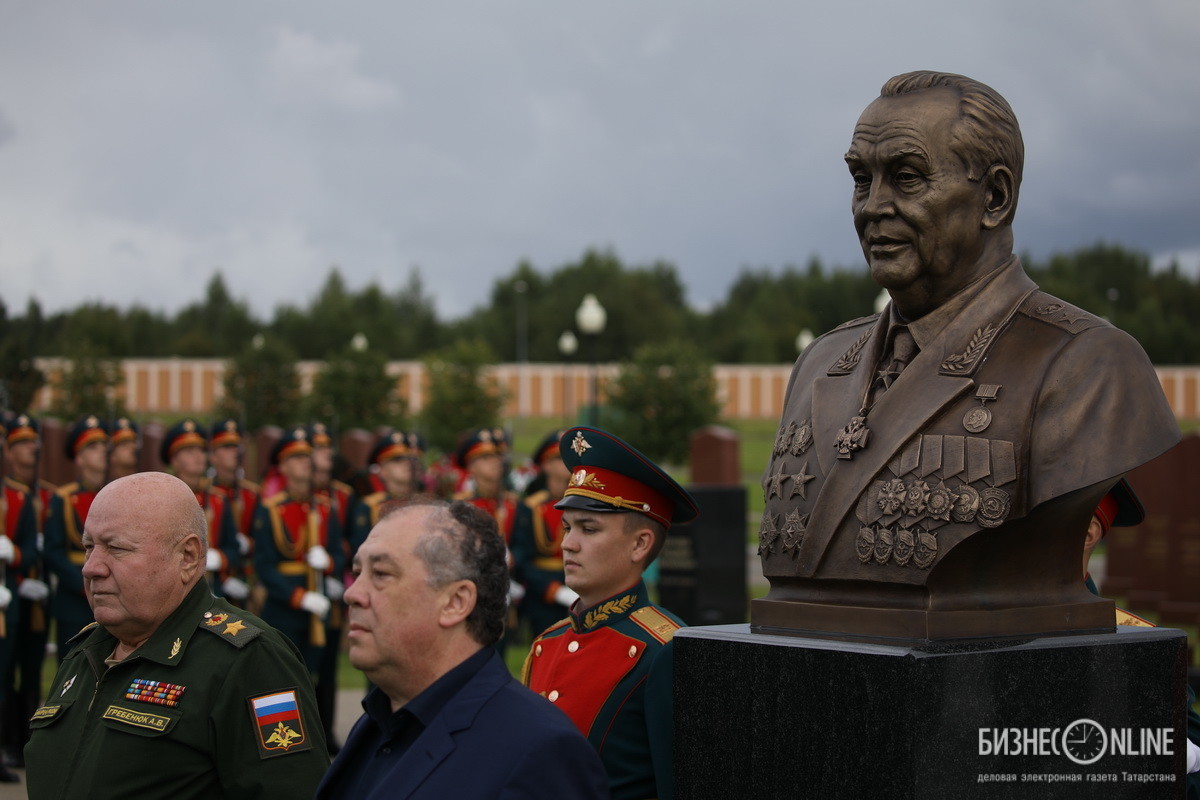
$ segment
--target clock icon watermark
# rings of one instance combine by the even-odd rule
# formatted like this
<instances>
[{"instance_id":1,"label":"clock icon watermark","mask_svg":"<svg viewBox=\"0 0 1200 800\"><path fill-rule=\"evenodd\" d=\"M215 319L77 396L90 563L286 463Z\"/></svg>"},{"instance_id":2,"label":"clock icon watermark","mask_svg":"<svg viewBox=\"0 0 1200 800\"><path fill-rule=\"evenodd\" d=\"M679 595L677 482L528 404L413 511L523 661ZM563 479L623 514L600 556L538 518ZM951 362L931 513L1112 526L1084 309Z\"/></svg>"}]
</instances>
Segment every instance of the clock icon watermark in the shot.
<instances>
[{"instance_id":1,"label":"clock icon watermark","mask_svg":"<svg viewBox=\"0 0 1200 800\"><path fill-rule=\"evenodd\" d=\"M1062 734L1062 750L1069 759L1078 765L1091 765L1104 756L1107 750L1108 738L1106 730L1098 723L1090 719L1080 718L1064 728Z\"/></svg>"}]
</instances>

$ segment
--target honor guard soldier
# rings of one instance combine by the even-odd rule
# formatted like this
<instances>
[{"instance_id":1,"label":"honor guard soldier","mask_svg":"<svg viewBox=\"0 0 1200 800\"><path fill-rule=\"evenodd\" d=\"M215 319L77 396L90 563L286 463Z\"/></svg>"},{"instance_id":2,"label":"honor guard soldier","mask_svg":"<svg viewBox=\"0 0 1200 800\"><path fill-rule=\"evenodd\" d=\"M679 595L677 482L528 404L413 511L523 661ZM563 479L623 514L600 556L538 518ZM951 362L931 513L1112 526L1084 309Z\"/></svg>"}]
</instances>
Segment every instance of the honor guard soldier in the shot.
<instances>
[{"instance_id":1,"label":"honor guard soldier","mask_svg":"<svg viewBox=\"0 0 1200 800\"><path fill-rule=\"evenodd\" d=\"M192 491L177 478L160 472L144 472L114 481L97 494L86 524L84 582L97 621L79 634L52 682L50 697L32 716L33 734L26 751L29 797L34 800L57 798L199 800L311 797L329 763L310 684L294 645L262 621L209 594L205 580L206 524Z\"/></svg>"},{"instance_id":2,"label":"honor guard soldier","mask_svg":"<svg viewBox=\"0 0 1200 800\"><path fill-rule=\"evenodd\" d=\"M1085 538L1083 554L1083 571L1085 583L1089 591L1099 597L1100 593L1088 570L1090 558L1096 546L1112 527L1135 527L1145 520L1145 509L1126 478L1122 478L1102 499L1094 513ZM1184 685L1187 690L1186 712L1187 716L1186 744L1186 791L1188 800L1200 799L1200 716L1193 708L1195 694L1190 686ZM1155 627L1152 623L1119 607L1115 607L1115 623L1120 626Z\"/></svg>"},{"instance_id":3,"label":"honor guard soldier","mask_svg":"<svg viewBox=\"0 0 1200 800\"><path fill-rule=\"evenodd\" d=\"M326 497L333 504L343 531L347 529L350 511L353 504L354 494L353 488L344 482L333 478L336 456L332 435L324 423L316 422L309 425L308 431L313 450L313 490L316 495Z\"/></svg>"},{"instance_id":4,"label":"honor guard soldier","mask_svg":"<svg viewBox=\"0 0 1200 800\"><path fill-rule=\"evenodd\" d=\"M216 421L210 429L209 443L210 470L213 490L226 497L235 521L241 559L239 569L234 572L234 576L253 586L254 569L251 556L253 543L251 536L254 517L261 495L260 486L244 477L244 438L242 426L236 419L227 418Z\"/></svg>"},{"instance_id":5,"label":"honor guard soldier","mask_svg":"<svg viewBox=\"0 0 1200 800\"><path fill-rule=\"evenodd\" d=\"M424 443L417 434L396 430L379 437L369 456L371 473L382 485L382 489L364 497L356 503L348 538L351 558L379 520L385 504L409 500L418 493L423 486L423 467Z\"/></svg>"},{"instance_id":6,"label":"honor guard soldier","mask_svg":"<svg viewBox=\"0 0 1200 800\"><path fill-rule=\"evenodd\" d=\"M516 511L516 495L506 489L504 457L507 449L507 442L501 429L477 428L464 436L455 454L454 465L468 475L468 487L456 494L453 499L466 501L482 509L494 518L506 544L510 543Z\"/></svg>"},{"instance_id":7,"label":"honor guard soldier","mask_svg":"<svg viewBox=\"0 0 1200 800\"><path fill-rule=\"evenodd\" d=\"M236 602L245 602L249 592L247 585L237 576L240 564L240 551L233 514L225 495L212 489L207 474L207 440L204 428L192 419L183 419L167 430L160 447L160 459L192 490L205 514L208 525L206 576L211 590L215 595L228 598Z\"/></svg>"},{"instance_id":8,"label":"honor guard soldier","mask_svg":"<svg viewBox=\"0 0 1200 800\"><path fill-rule=\"evenodd\" d=\"M331 676L321 668L329 647L336 646L340 632L340 603L344 590L341 578L345 569L341 527L330 500L312 493L312 448L305 426L295 426L283 435L273 447L269 458L284 480L285 490L262 500L254 524L255 563L258 577L267 592L262 618L289 637L297 645L316 686L324 729L332 730L333 718L332 700L337 686L328 686Z\"/></svg>"},{"instance_id":9,"label":"honor guard soldier","mask_svg":"<svg viewBox=\"0 0 1200 800\"><path fill-rule=\"evenodd\" d=\"M244 440L242 428L238 421L230 418L217 421L211 428L209 433L210 463L213 489L228 498L239 534L248 536L252 527L255 509L259 500L260 486L244 478Z\"/></svg>"},{"instance_id":10,"label":"honor guard soldier","mask_svg":"<svg viewBox=\"0 0 1200 800\"><path fill-rule=\"evenodd\" d=\"M518 504L513 536L514 579L525 589L521 610L535 636L562 618L579 595L566 586L563 568L562 543L563 533L562 522L563 510L555 507L566 491L570 473L562 459L559 447L563 431L555 431L542 441L533 455L533 462L538 472L531 486L533 491Z\"/></svg>"},{"instance_id":11,"label":"honor guard soldier","mask_svg":"<svg viewBox=\"0 0 1200 800\"><path fill-rule=\"evenodd\" d=\"M85 596L81 569L86 557L81 538L92 502L105 483L108 452L108 435L100 420L94 414L77 420L68 430L64 446L64 455L76 465L77 480L59 488L52 499L44 531L44 558L48 573L57 578L57 587L51 602L51 611L55 622L57 654L60 661L68 655L71 638L93 620L92 613Z\"/></svg>"},{"instance_id":12,"label":"honor guard soldier","mask_svg":"<svg viewBox=\"0 0 1200 800\"><path fill-rule=\"evenodd\" d=\"M7 421L5 432L6 453L3 496L0 500L0 521L6 533L21 540L23 575L17 590L17 625L15 634L9 633L13 648L12 667L4 684L3 718L0 722L5 749L5 758L18 765L23 765L22 749L28 738L28 720L41 701L42 670L49 630L47 605L50 593L40 546L41 534L56 486L38 477L40 462L40 427L37 419L21 413ZM22 514L31 514L30 519L22 520ZM23 522L26 532L18 532Z\"/></svg>"},{"instance_id":13,"label":"honor guard soldier","mask_svg":"<svg viewBox=\"0 0 1200 800\"><path fill-rule=\"evenodd\" d=\"M589 427L569 428L560 441L560 453L572 476L558 507L563 510L564 535L562 548L567 585L581 596L568 611L570 616L535 639L523 671L523 682L567 713L599 753L608 774L613 800L672 797L672 637L683 621L650 601L641 574L661 551L670 525L694 520L698 512L694 500L658 466L618 437Z\"/></svg>"},{"instance_id":14,"label":"honor guard soldier","mask_svg":"<svg viewBox=\"0 0 1200 800\"><path fill-rule=\"evenodd\" d=\"M110 421L107 427L109 437L108 480L112 480L139 472L138 462L141 445L140 429L132 419L123 416Z\"/></svg>"},{"instance_id":15,"label":"honor guard soldier","mask_svg":"<svg viewBox=\"0 0 1200 800\"><path fill-rule=\"evenodd\" d=\"M33 498L41 499L28 484L8 477L14 458L36 464L36 432L30 428L28 417L12 419L12 426L5 424L3 486L0 490L0 693L0 739L6 761L14 750L24 745L24 727L17 715L23 711L13 685L17 661L22 655L21 646L26 644L21 627L23 612L28 613L30 602L23 597L38 597L43 601L49 590L42 581L32 580L26 589L19 588L32 563L37 564L37 518ZM0 782L17 782L20 778L0 762ZM9 452L15 443L18 453ZM29 594L39 588L43 593ZM42 646L45 641L43 620Z\"/></svg>"}]
</instances>

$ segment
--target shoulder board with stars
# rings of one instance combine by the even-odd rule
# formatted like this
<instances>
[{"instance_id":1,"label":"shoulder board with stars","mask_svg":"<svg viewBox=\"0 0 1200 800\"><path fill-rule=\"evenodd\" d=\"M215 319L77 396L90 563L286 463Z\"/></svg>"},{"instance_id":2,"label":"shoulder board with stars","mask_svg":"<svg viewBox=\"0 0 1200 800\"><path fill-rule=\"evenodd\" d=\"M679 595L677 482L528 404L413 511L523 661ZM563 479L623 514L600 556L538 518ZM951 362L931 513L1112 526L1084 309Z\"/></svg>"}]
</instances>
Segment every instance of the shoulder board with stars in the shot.
<instances>
[{"instance_id":1,"label":"shoulder board with stars","mask_svg":"<svg viewBox=\"0 0 1200 800\"><path fill-rule=\"evenodd\" d=\"M652 606L645 606L632 613L630 619L648 632L661 643L665 644L672 640L675 632L682 626L663 614L657 609Z\"/></svg>"},{"instance_id":2,"label":"shoulder board with stars","mask_svg":"<svg viewBox=\"0 0 1200 800\"><path fill-rule=\"evenodd\" d=\"M213 609L203 614L198 627L217 635L225 641L239 648L260 635L261 629L237 616L218 609Z\"/></svg>"}]
</instances>

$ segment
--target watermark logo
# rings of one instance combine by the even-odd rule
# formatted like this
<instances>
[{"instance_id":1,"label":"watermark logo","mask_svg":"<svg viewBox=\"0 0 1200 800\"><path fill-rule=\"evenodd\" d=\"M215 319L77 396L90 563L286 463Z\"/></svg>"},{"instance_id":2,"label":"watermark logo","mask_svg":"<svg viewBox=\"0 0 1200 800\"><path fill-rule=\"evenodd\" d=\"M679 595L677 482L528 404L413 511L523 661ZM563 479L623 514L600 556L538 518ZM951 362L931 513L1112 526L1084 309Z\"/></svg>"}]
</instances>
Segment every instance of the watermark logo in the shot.
<instances>
[{"instance_id":1,"label":"watermark logo","mask_svg":"<svg viewBox=\"0 0 1200 800\"><path fill-rule=\"evenodd\" d=\"M1140 757L1173 756L1175 752L1175 730L1169 727L1107 728L1093 719L1080 718L1062 727L1015 728L978 728L978 755L983 756L1064 756L1077 765L1086 766L1094 764L1107 756Z\"/></svg>"}]
</instances>

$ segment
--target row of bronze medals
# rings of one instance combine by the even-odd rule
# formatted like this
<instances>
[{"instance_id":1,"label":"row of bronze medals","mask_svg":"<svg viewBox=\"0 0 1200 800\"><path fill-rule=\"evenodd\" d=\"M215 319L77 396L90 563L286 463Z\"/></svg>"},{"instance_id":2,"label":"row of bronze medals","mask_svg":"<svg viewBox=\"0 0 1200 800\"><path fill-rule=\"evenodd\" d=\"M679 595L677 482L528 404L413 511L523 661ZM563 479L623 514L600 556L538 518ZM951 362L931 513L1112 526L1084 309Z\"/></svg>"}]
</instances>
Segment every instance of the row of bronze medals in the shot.
<instances>
[{"instance_id":1,"label":"row of bronze medals","mask_svg":"<svg viewBox=\"0 0 1200 800\"><path fill-rule=\"evenodd\" d=\"M860 561L865 564L874 559L884 564L895 555L896 563L903 566L910 560L920 569L929 568L937 554L937 541L935 535L930 532L901 530L893 542L891 530L866 526L860 530L856 547ZM834 443L839 459L851 460L855 454L868 446L870 432L867 421L870 407L864 402L863 407L838 434ZM975 396L981 404L966 411L962 421L963 429L972 434L980 434L990 426L993 416L986 404L997 399L1002 384L983 384L977 388ZM794 439L798 434L804 441L803 450L812 442L811 422L806 420L798 430L790 423L786 439ZM983 527L996 527L1008 514L1002 513L978 519ZM770 549L765 541L760 544L759 553L765 555ZM795 541L793 547L786 548L797 556L799 549L799 541ZM985 493L1007 494L1000 489L984 489ZM801 529L805 526L803 520L798 520ZM879 379L884 379L884 371L880 371Z\"/></svg>"}]
</instances>

